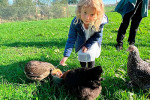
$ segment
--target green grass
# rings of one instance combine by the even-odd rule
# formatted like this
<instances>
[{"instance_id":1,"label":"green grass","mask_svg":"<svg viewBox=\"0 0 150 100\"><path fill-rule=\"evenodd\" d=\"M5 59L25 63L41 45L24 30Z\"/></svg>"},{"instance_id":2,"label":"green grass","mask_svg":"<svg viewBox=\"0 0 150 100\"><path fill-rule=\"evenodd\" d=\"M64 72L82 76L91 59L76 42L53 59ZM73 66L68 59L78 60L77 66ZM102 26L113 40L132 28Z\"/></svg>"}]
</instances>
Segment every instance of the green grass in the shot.
<instances>
[{"instance_id":1,"label":"green grass","mask_svg":"<svg viewBox=\"0 0 150 100\"><path fill-rule=\"evenodd\" d=\"M69 94L67 90L63 86L59 86L50 84L47 78L44 83L38 83L28 80L25 76L24 72L24 67L27 62L31 60L37 60L49 62L56 66L62 58L65 45L70 24L72 18L63 18L61 19L55 19L39 21L22 22L18 22L10 23L0 24L0 100L32 100L30 99L37 100L74 100L75 97ZM115 12L107 12L106 14L109 19L109 23L105 25L103 34L102 51L100 57L96 59L96 66L101 65L104 72L102 76L106 80L102 81L102 87L103 87L101 95L96 99L99 100L146 100L148 93L141 90L137 88L127 88L126 82L130 81L127 75L127 60L129 52L125 51L129 46L127 42L128 37L129 29L127 31L126 36L124 40L124 47L122 51L118 52L115 47L116 41L117 31L119 26L121 22L121 15ZM140 55L143 60L150 59L150 38L149 40L150 34L150 17L145 17L140 24L140 28L137 33L136 40L136 45L140 51ZM59 68L63 71L70 69L79 68L80 65L77 59L77 54L73 51L66 63L67 63L69 67L65 67L59 66ZM150 16L150 10L149 13Z\"/></svg>"}]
</instances>

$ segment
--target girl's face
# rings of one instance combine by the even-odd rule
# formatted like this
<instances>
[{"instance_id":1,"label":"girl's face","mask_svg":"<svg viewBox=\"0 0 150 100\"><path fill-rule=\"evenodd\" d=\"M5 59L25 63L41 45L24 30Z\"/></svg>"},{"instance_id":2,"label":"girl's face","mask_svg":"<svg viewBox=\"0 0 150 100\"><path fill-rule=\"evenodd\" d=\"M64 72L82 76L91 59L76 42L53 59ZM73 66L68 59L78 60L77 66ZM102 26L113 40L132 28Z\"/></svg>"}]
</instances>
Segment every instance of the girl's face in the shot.
<instances>
[{"instance_id":1,"label":"girl's face","mask_svg":"<svg viewBox=\"0 0 150 100\"><path fill-rule=\"evenodd\" d=\"M81 12L81 19L83 22L85 26L89 26L89 24L95 21L97 17L97 15L95 9L91 7L82 7Z\"/></svg>"}]
</instances>

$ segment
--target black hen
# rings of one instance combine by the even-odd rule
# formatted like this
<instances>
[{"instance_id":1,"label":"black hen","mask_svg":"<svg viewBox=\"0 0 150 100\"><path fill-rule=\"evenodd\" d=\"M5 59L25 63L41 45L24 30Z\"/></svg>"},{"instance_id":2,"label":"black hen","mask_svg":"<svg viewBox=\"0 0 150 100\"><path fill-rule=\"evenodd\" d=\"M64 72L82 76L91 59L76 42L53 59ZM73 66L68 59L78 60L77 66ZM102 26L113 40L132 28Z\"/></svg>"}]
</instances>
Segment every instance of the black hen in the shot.
<instances>
[{"instance_id":1,"label":"black hen","mask_svg":"<svg viewBox=\"0 0 150 100\"><path fill-rule=\"evenodd\" d=\"M139 51L138 51L137 47L136 47L132 45L130 45L128 49L128 51L130 51L128 58L127 68L127 72L130 79L131 79L131 83L133 83L133 85L136 85L143 89L149 89L150 87L150 63L147 62L142 60L139 55Z\"/></svg>"},{"instance_id":2,"label":"black hen","mask_svg":"<svg viewBox=\"0 0 150 100\"><path fill-rule=\"evenodd\" d=\"M101 77L102 70L101 66L96 66L98 67L90 68L91 69L85 68L80 68L72 70L67 72L66 76L64 78L64 83L67 88L80 99L87 100L92 100L96 99L99 94L100 94L102 89L101 85L101 81L103 80Z\"/></svg>"}]
</instances>

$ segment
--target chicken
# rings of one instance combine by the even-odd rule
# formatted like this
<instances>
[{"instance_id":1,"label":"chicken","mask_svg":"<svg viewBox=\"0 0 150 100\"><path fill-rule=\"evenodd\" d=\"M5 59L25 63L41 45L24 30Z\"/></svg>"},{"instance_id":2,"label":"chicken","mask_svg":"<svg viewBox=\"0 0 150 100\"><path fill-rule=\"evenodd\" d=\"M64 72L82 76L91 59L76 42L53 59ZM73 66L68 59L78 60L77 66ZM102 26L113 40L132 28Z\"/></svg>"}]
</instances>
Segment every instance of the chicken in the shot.
<instances>
[{"instance_id":1,"label":"chicken","mask_svg":"<svg viewBox=\"0 0 150 100\"><path fill-rule=\"evenodd\" d=\"M60 78L63 74L61 70L57 68L55 69L51 72L52 75L57 77Z\"/></svg>"},{"instance_id":2,"label":"chicken","mask_svg":"<svg viewBox=\"0 0 150 100\"><path fill-rule=\"evenodd\" d=\"M128 75L131 80L131 84L133 85L137 85L139 88L144 89L149 89L150 87L150 63L147 62L142 60L140 57L139 52L137 48L138 47L136 47L132 45L130 45L127 51L129 51L130 52L128 57L127 70Z\"/></svg>"},{"instance_id":3,"label":"chicken","mask_svg":"<svg viewBox=\"0 0 150 100\"><path fill-rule=\"evenodd\" d=\"M32 80L40 81L45 78L51 73L49 72L55 70L55 68L51 63L38 61L31 61L27 63L24 69L24 74L25 72L26 77Z\"/></svg>"},{"instance_id":4,"label":"chicken","mask_svg":"<svg viewBox=\"0 0 150 100\"><path fill-rule=\"evenodd\" d=\"M102 70L101 66L98 66L96 67L88 69L90 68L80 68L72 70L67 71L67 73L66 74L62 76L64 80L64 86L68 88L70 92L77 96L79 99L86 100L92 100L96 99L101 92L102 89L101 82L103 79L101 77Z\"/></svg>"}]
</instances>

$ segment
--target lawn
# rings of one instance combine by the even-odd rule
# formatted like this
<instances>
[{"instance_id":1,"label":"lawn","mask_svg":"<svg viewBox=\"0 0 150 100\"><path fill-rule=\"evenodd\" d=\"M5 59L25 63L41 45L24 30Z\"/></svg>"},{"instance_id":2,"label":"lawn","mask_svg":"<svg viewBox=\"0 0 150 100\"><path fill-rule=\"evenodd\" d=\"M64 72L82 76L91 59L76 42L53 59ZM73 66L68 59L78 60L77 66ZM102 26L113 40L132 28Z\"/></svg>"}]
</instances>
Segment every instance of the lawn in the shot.
<instances>
[{"instance_id":1,"label":"lawn","mask_svg":"<svg viewBox=\"0 0 150 100\"><path fill-rule=\"evenodd\" d=\"M67 38L69 28L72 18L65 18L46 20L36 21L20 22L16 22L0 24L0 100L49 100L73 100L76 98L69 94L69 93L63 86L59 86L51 84L48 79L45 79L43 83L36 82L28 80L25 76L24 71L24 67L27 62L32 60L36 60L49 62L56 66L57 66L62 58L65 45ZM141 90L137 88L128 88L126 83L130 80L127 75L127 60L129 52L125 51L129 46L127 42L129 30L128 28L124 41L124 45L123 50L117 51L115 47L116 41L117 31L119 26L121 22L121 15L115 12L105 12L109 19L109 23L105 25L103 35L102 47L102 51L100 57L96 59L96 66L101 65L104 72L101 76L106 79L102 83L102 88L103 86L102 92L97 99L98 100L146 100L149 93ZM150 16L149 17L143 18L136 36L136 43L135 45L139 48L140 56L143 60L150 59ZM67 61L68 67L58 66L62 71L66 71L69 69L79 68L80 65L77 59L77 55L74 49L72 53ZM150 10L148 14L150 15Z\"/></svg>"}]
</instances>

